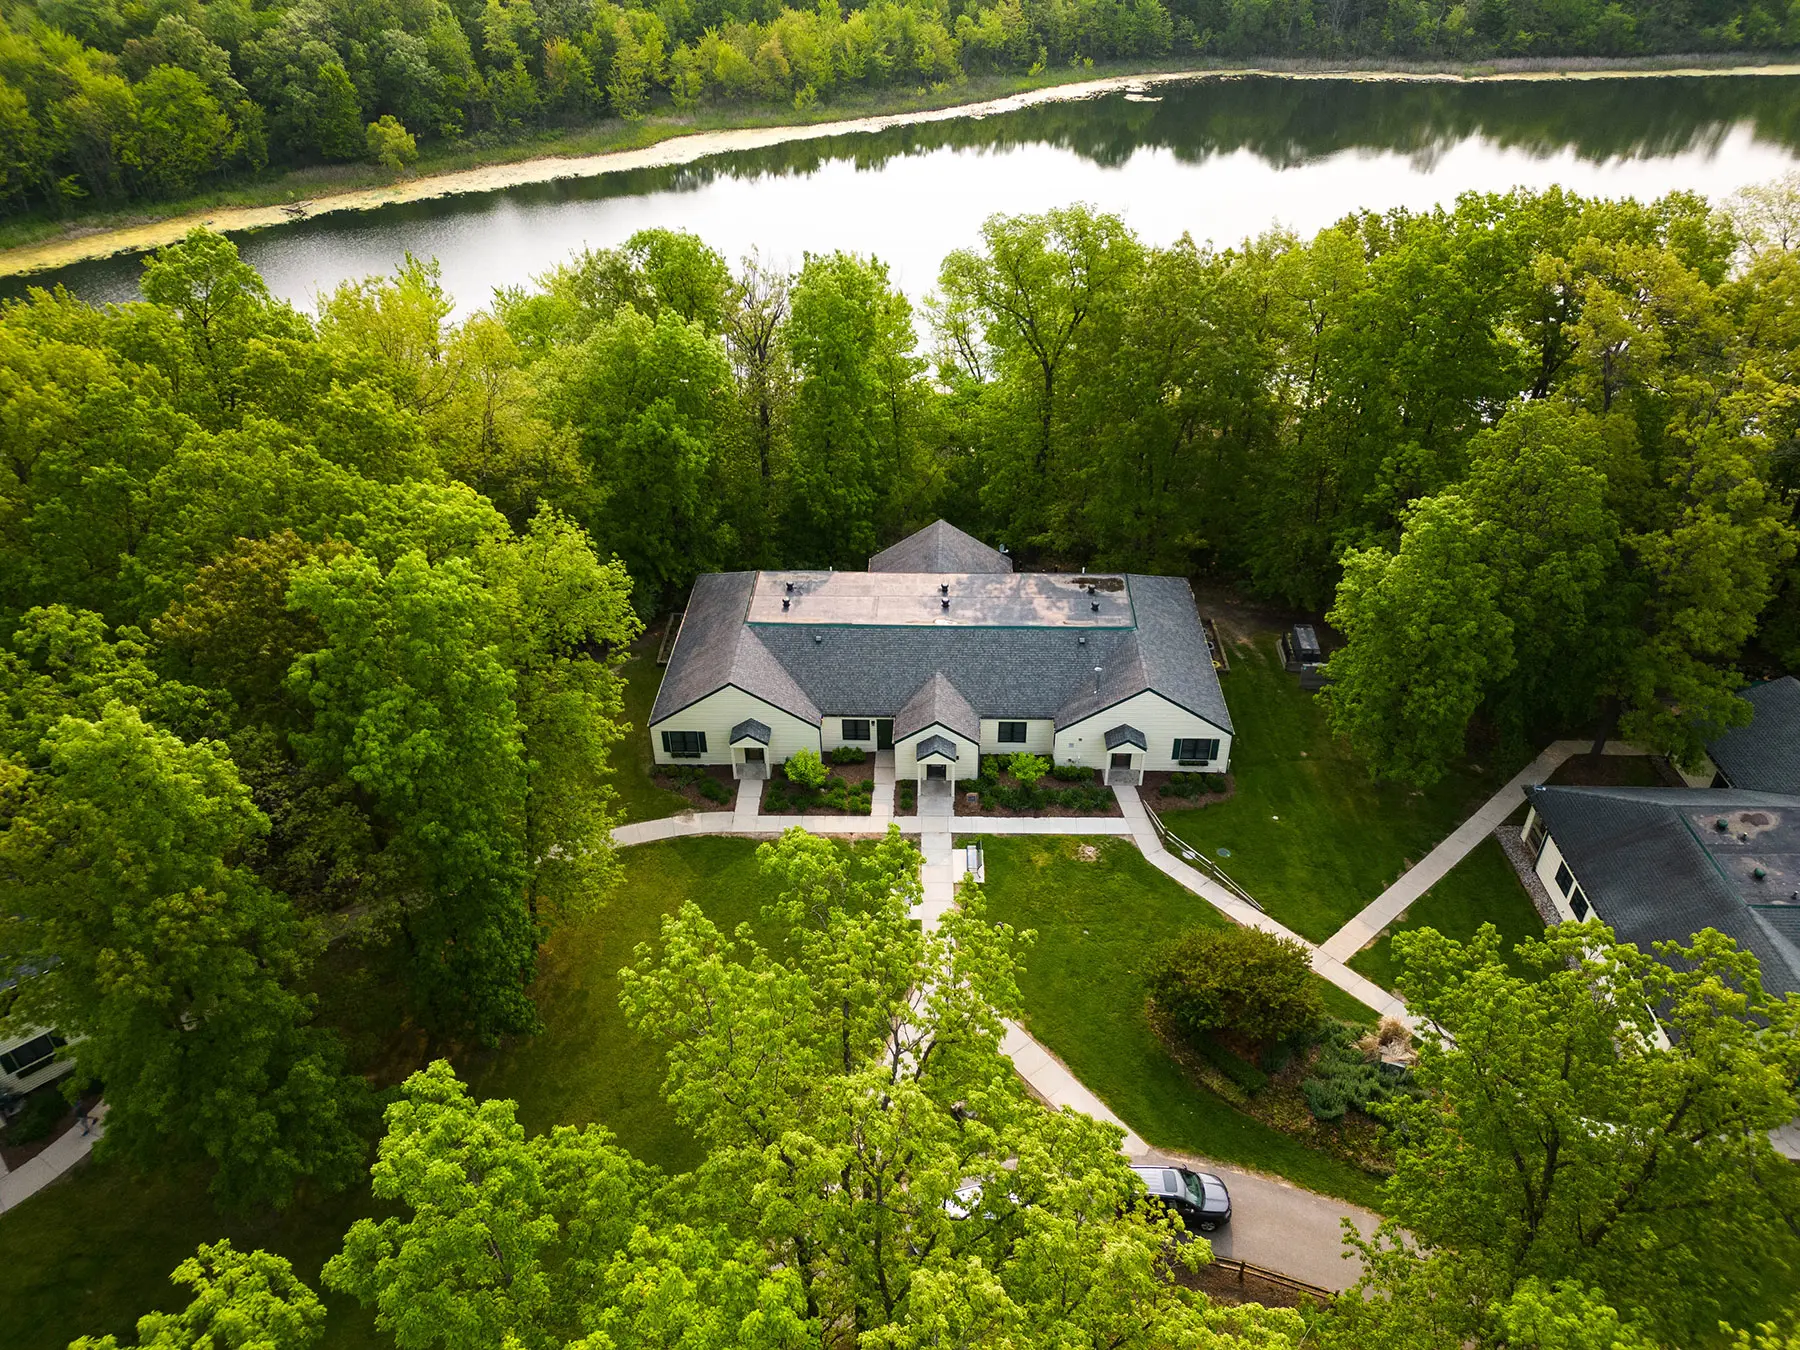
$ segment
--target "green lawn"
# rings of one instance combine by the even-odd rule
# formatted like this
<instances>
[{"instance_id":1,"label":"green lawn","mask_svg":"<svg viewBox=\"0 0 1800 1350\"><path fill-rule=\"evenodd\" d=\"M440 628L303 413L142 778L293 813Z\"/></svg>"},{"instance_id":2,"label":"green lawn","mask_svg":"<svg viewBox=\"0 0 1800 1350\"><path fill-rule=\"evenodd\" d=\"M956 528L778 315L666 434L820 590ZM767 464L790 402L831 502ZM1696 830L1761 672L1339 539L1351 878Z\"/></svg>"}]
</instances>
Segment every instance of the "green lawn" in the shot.
<instances>
[{"instance_id":1,"label":"green lawn","mask_svg":"<svg viewBox=\"0 0 1800 1350\"><path fill-rule=\"evenodd\" d=\"M1526 937L1541 936L1545 928L1498 841L1488 837L1383 933L1380 938L1351 959L1350 967L1389 990L1396 988L1400 970L1391 948L1391 934L1430 926L1456 940L1468 941L1483 923L1493 923L1499 931L1509 964L1524 974L1511 949Z\"/></svg>"},{"instance_id":2,"label":"green lawn","mask_svg":"<svg viewBox=\"0 0 1800 1350\"><path fill-rule=\"evenodd\" d=\"M600 916L556 933L541 953L537 1001L545 1031L469 1058L457 1067L479 1095L516 1099L525 1128L536 1133L556 1124L605 1123L633 1153L668 1170L684 1170L700 1160L692 1137L675 1122L659 1093L665 1070L661 1054L636 1036L618 1006L618 970L633 963L637 944L657 941L662 918L692 898L728 933L744 921L761 930L759 909L771 894L756 865L754 841L719 837L698 837L639 846L622 851L627 883Z\"/></svg>"},{"instance_id":3,"label":"green lawn","mask_svg":"<svg viewBox=\"0 0 1800 1350\"><path fill-rule=\"evenodd\" d=\"M1367 770L1325 726L1322 705L1282 668L1274 637L1231 648L1232 669L1221 679L1236 731L1231 766L1237 791L1231 799L1199 809L1166 809L1151 800L1172 830L1211 856L1273 916L1314 942L1324 941L1434 846L1501 785L1518 765L1461 764L1425 793L1398 784L1372 784Z\"/></svg>"},{"instance_id":4,"label":"green lawn","mask_svg":"<svg viewBox=\"0 0 1800 1350\"><path fill-rule=\"evenodd\" d=\"M1185 929L1229 923L1214 909L1150 865L1129 840L991 835L983 840L987 866L985 890L993 917L1039 935L1027 952L1021 984L1027 1025L1146 1141L1289 1177L1304 1186L1366 1205L1378 1202L1377 1179L1238 1112L1221 1099L1192 1085L1163 1049L1145 1021L1142 969L1155 946ZM1332 1006L1371 1021L1372 1012L1342 995ZM1084 842L1098 851L1092 862L1078 856Z\"/></svg>"},{"instance_id":5,"label":"green lawn","mask_svg":"<svg viewBox=\"0 0 1800 1350\"><path fill-rule=\"evenodd\" d=\"M696 837L625 850L625 883L606 909L591 920L558 932L545 947L535 990L547 1030L493 1051L458 1057L458 1070L479 1094L516 1098L525 1127L537 1132L557 1123L605 1122L638 1156L678 1171L697 1160L695 1145L661 1101L662 1059L627 1027L617 1005L617 969L630 962L636 944L657 938L661 917L691 897L726 928L757 919L766 890L757 871L752 841ZM78 1334L129 1333L141 1312L185 1301L166 1277L200 1242L229 1237L240 1246L265 1248L289 1257L301 1277L319 1289L319 1271L355 1218L373 1212L368 1191L294 1206L284 1215L241 1220L222 1218L205 1195L205 1178L190 1169L140 1176L118 1164L94 1161L0 1218L0 1267L7 1275L0 1313L0 1343L8 1350L61 1350ZM327 1350L367 1350L392 1345L355 1301L328 1297Z\"/></svg>"},{"instance_id":6,"label":"green lawn","mask_svg":"<svg viewBox=\"0 0 1800 1350\"><path fill-rule=\"evenodd\" d=\"M630 726L612 752L614 771L612 786L617 794L624 822L664 818L689 808L691 804L678 794L661 787L651 780L654 764L651 741L646 729L665 668L654 662L659 635L653 632L635 645L621 672L626 680L624 717Z\"/></svg>"}]
</instances>

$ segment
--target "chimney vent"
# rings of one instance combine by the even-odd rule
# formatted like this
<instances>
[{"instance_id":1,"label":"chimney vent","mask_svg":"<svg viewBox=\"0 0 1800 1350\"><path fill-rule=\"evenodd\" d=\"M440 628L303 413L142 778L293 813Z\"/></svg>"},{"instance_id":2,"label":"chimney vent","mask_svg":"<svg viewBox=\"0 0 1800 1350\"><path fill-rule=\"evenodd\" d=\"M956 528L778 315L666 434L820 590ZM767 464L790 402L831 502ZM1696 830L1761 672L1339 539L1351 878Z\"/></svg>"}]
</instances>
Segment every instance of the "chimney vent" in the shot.
<instances>
[{"instance_id":1,"label":"chimney vent","mask_svg":"<svg viewBox=\"0 0 1800 1350\"><path fill-rule=\"evenodd\" d=\"M949 589L949 585L946 581L945 583L940 583L940 594L944 595L948 595Z\"/></svg>"},{"instance_id":2,"label":"chimney vent","mask_svg":"<svg viewBox=\"0 0 1800 1350\"><path fill-rule=\"evenodd\" d=\"M1091 611L1097 613L1100 608L1100 603L1096 600L1091 602Z\"/></svg>"},{"instance_id":3,"label":"chimney vent","mask_svg":"<svg viewBox=\"0 0 1800 1350\"><path fill-rule=\"evenodd\" d=\"M786 591L791 594L794 589L794 584L791 580L786 583Z\"/></svg>"},{"instance_id":4,"label":"chimney vent","mask_svg":"<svg viewBox=\"0 0 1800 1350\"><path fill-rule=\"evenodd\" d=\"M784 612L788 611L790 609L791 603L790 599L784 597L782 601L782 608Z\"/></svg>"}]
</instances>

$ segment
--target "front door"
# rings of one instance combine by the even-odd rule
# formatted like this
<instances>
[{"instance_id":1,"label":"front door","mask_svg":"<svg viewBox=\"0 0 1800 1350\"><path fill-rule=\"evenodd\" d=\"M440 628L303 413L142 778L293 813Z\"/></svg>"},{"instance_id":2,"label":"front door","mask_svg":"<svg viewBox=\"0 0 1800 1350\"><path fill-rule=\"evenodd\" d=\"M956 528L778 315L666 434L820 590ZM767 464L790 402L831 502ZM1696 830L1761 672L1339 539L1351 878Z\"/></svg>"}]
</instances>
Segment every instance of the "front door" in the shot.
<instances>
[{"instance_id":1,"label":"front door","mask_svg":"<svg viewBox=\"0 0 1800 1350\"><path fill-rule=\"evenodd\" d=\"M927 764L926 769L926 776L928 780L945 780L947 776L947 766L942 764Z\"/></svg>"},{"instance_id":2,"label":"front door","mask_svg":"<svg viewBox=\"0 0 1800 1350\"><path fill-rule=\"evenodd\" d=\"M893 748L893 719L876 719L876 742L878 750L887 750Z\"/></svg>"},{"instance_id":3,"label":"front door","mask_svg":"<svg viewBox=\"0 0 1800 1350\"><path fill-rule=\"evenodd\" d=\"M743 750L745 764L763 764L765 756L764 748L756 747Z\"/></svg>"},{"instance_id":4,"label":"front door","mask_svg":"<svg viewBox=\"0 0 1800 1350\"><path fill-rule=\"evenodd\" d=\"M1132 766L1132 755L1128 753L1112 753L1110 763L1111 768L1115 770L1131 770Z\"/></svg>"}]
</instances>

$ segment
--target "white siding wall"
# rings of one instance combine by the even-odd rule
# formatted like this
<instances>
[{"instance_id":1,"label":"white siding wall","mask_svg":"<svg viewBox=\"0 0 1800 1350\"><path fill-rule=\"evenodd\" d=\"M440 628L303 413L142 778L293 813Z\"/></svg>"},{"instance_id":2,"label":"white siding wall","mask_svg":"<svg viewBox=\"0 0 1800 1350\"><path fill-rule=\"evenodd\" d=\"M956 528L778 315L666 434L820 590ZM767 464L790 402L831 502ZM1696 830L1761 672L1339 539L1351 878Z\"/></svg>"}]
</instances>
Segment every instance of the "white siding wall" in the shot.
<instances>
[{"instance_id":1,"label":"white siding wall","mask_svg":"<svg viewBox=\"0 0 1800 1350\"><path fill-rule=\"evenodd\" d=\"M1554 906L1563 919L1570 922L1577 921L1569 897L1565 895L1557 882L1557 873L1564 860L1555 839L1551 836L1546 838L1536 864L1536 873L1546 889ZM1528 832L1535 820L1535 811L1529 811L1525 828ZM1590 918L1592 913L1590 900Z\"/></svg>"},{"instance_id":2,"label":"white siding wall","mask_svg":"<svg viewBox=\"0 0 1800 1350\"><path fill-rule=\"evenodd\" d=\"M733 687L717 691L649 728L656 764L729 765L734 759L729 740L732 727L750 718L763 722L772 731L766 757L770 763L782 763L799 748L821 749L819 729L808 722ZM697 758L674 757L663 751L662 731L703 731L707 738L707 751Z\"/></svg>"},{"instance_id":3,"label":"white siding wall","mask_svg":"<svg viewBox=\"0 0 1800 1350\"><path fill-rule=\"evenodd\" d=\"M947 766L951 780L977 777L980 748L977 742L939 725L934 725L905 740L895 742L895 771L897 779L918 778L921 772L915 755L917 743L934 735L940 735L957 743L958 759Z\"/></svg>"},{"instance_id":4,"label":"white siding wall","mask_svg":"<svg viewBox=\"0 0 1800 1350\"><path fill-rule=\"evenodd\" d=\"M72 1054L66 1046L60 1054L47 1063L23 1076L15 1076L0 1068L0 1091L26 1093L54 1081L69 1072L75 1066ZM9 1035L0 1035L0 1054L25 1045L43 1033L42 1028L26 1028Z\"/></svg>"},{"instance_id":5,"label":"white siding wall","mask_svg":"<svg viewBox=\"0 0 1800 1350\"><path fill-rule=\"evenodd\" d=\"M823 718L820 730L823 751L827 752L841 745L854 745L872 752L876 749L877 739L875 722L879 719L871 715L862 719L827 716ZM865 720L869 722L869 737L858 740L846 740L842 734L842 725L845 720Z\"/></svg>"},{"instance_id":6,"label":"white siding wall","mask_svg":"<svg viewBox=\"0 0 1800 1350\"><path fill-rule=\"evenodd\" d=\"M1053 719L982 719L980 723L980 749L983 754L1011 754L1023 752L1049 757L1054 751L1055 729ZM1002 743L999 739L999 728L1001 720L1012 721L1024 721L1026 725L1026 739L1023 743L1013 742Z\"/></svg>"},{"instance_id":7,"label":"white siding wall","mask_svg":"<svg viewBox=\"0 0 1800 1350\"><path fill-rule=\"evenodd\" d=\"M1170 756L1176 738L1219 739L1218 757L1203 769L1208 772L1225 772L1229 765L1232 735L1152 692L1144 692L1078 722L1055 731L1053 756L1058 764L1078 764L1100 769L1109 763L1104 738L1107 731L1120 724L1128 724L1143 732L1148 743L1146 752L1137 756L1136 767L1153 771L1180 770L1184 768Z\"/></svg>"}]
</instances>

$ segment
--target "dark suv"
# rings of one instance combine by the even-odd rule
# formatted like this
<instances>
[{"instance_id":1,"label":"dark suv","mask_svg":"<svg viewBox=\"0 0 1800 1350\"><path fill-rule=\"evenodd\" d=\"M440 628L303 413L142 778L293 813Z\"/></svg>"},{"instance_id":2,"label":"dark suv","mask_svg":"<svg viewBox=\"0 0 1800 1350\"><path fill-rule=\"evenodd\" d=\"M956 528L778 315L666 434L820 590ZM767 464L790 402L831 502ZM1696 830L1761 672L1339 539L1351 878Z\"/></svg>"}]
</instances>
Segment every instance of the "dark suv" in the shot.
<instances>
[{"instance_id":1,"label":"dark suv","mask_svg":"<svg viewBox=\"0 0 1800 1350\"><path fill-rule=\"evenodd\" d=\"M1228 1191L1221 1179L1216 1176L1173 1167L1153 1166L1135 1166L1131 1169L1147 1187L1150 1197L1174 1211L1189 1230L1211 1233L1230 1220L1232 1211Z\"/></svg>"}]
</instances>

